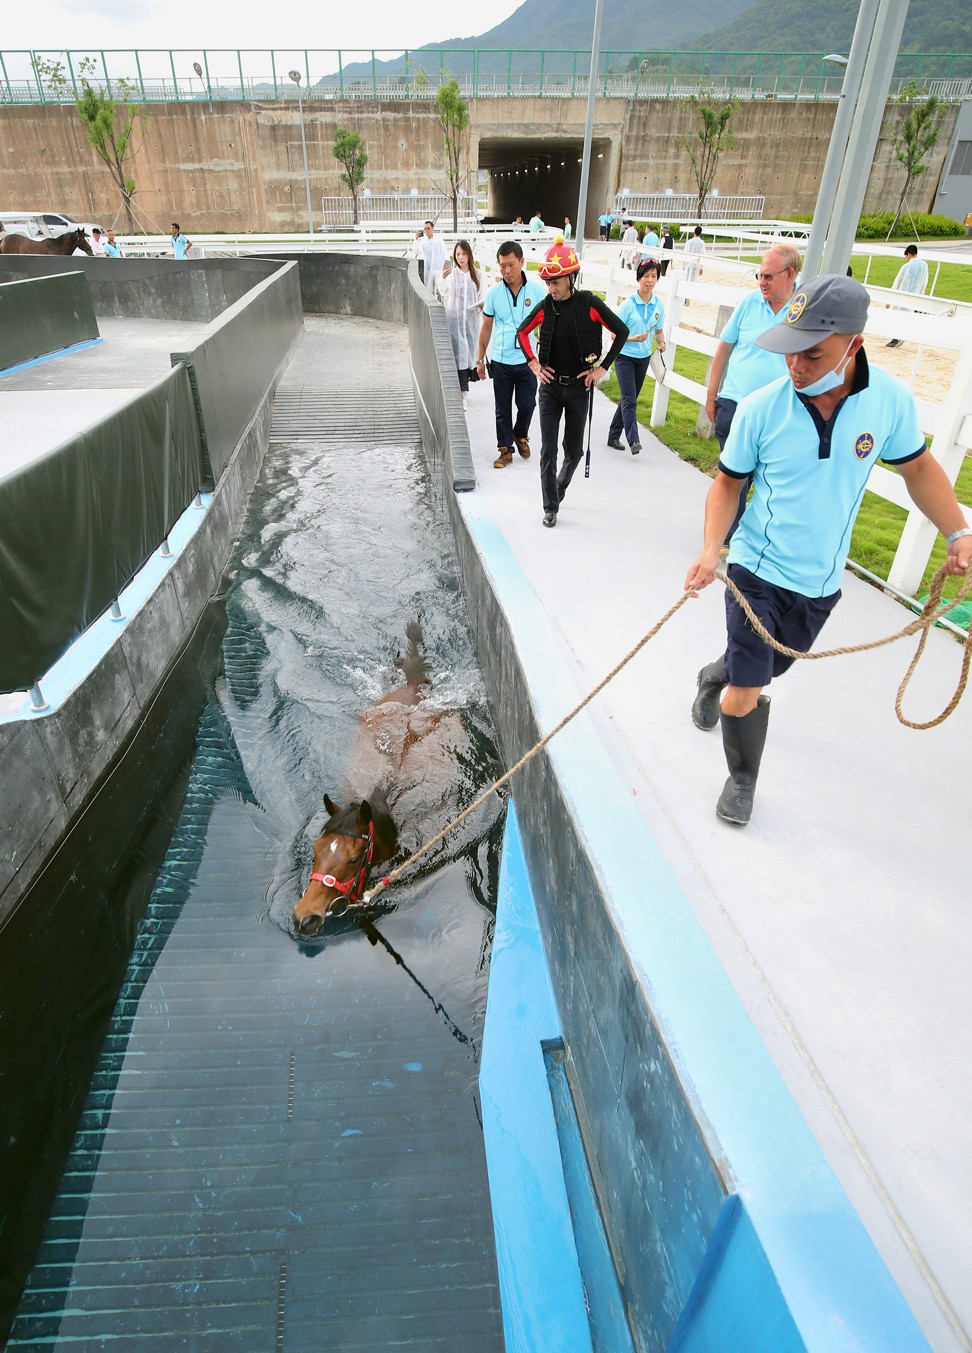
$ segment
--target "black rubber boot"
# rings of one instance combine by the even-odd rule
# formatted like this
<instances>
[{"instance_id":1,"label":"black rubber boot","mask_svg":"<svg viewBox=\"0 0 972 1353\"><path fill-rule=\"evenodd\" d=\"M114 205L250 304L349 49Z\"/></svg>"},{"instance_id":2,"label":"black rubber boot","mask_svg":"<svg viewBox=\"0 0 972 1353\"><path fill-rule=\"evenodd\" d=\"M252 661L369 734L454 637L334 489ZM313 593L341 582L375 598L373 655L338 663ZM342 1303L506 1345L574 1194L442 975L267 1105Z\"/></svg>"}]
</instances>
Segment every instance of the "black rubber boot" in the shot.
<instances>
[{"instance_id":1,"label":"black rubber boot","mask_svg":"<svg viewBox=\"0 0 972 1353\"><path fill-rule=\"evenodd\" d=\"M718 659L702 668L698 675L698 693L692 707L692 719L697 727L706 731L714 729L719 722L721 694L728 681L725 665L725 659L723 655Z\"/></svg>"},{"instance_id":2,"label":"black rubber boot","mask_svg":"<svg viewBox=\"0 0 972 1353\"><path fill-rule=\"evenodd\" d=\"M728 822L742 826L749 822L752 812L755 788L766 737L770 705L769 697L760 696L757 708L747 715L738 717L721 714L724 749L730 773L719 799L716 810L719 817Z\"/></svg>"}]
</instances>

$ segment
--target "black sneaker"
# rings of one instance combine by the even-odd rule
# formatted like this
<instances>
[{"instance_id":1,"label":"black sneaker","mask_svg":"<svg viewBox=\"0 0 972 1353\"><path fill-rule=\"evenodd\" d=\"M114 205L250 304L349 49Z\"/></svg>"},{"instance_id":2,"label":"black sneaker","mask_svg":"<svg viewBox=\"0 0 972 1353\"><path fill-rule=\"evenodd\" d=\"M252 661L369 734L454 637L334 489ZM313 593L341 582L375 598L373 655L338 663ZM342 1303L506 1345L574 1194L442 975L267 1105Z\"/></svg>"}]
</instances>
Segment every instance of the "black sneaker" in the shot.
<instances>
[{"instance_id":1,"label":"black sneaker","mask_svg":"<svg viewBox=\"0 0 972 1353\"><path fill-rule=\"evenodd\" d=\"M620 450L624 449L620 439L616 437L609 437L607 440L607 444L609 448Z\"/></svg>"},{"instance_id":2,"label":"black sneaker","mask_svg":"<svg viewBox=\"0 0 972 1353\"><path fill-rule=\"evenodd\" d=\"M886 345L886 347L891 348L896 348L901 344L902 340L896 339L891 339Z\"/></svg>"},{"instance_id":3,"label":"black sneaker","mask_svg":"<svg viewBox=\"0 0 972 1353\"><path fill-rule=\"evenodd\" d=\"M543 525L546 527L552 528L556 526L557 522L557 512L545 511L543 519Z\"/></svg>"},{"instance_id":4,"label":"black sneaker","mask_svg":"<svg viewBox=\"0 0 972 1353\"><path fill-rule=\"evenodd\" d=\"M636 455L640 453L642 449L642 445L640 442L636 442L631 445L630 450L632 455Z\"/></svg>"}]
</instances>

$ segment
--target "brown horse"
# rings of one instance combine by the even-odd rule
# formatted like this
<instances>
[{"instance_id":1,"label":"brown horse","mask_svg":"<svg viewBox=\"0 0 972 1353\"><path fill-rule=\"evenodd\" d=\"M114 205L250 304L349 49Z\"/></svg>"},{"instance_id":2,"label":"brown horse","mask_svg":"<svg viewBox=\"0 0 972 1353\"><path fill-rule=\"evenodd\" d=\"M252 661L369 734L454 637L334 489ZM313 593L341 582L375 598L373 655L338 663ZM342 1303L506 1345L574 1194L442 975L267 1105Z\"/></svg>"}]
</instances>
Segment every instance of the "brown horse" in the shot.
<instances>
[{"instance_id":1,"label":"brown horse","mask_svg":"<svg viewBox=\"0 0 972 1353\"><path fill-rule=\"evenodd\" d=\"M403 794L435 773L434 759L442 752L441 729L452 724L445 712L424 707L423 688L431 684L422 646L422 630L416 619L405 628L408 644L404 657L395 661L405 677L405 684L385 696L359 715L361 731L352 755L349 783L395 786L397 805L403 802ZM398 843L398 832L383 789L375 788L342 808L325 795L324 802L329 816L314 846L314 864L310 880L293 914L294 927L302 937L319 933L331 908L342 909L362 900L369 868L393 857ZM430 759L422 755L423 748L435 745Z\"/></svg>"},{"instance_id":2,"label":"brown horse","mask_svg":"<svg viewBox=\"0 0 972 1353\"><path fill-rule=\"evenodd\" d=\"M71 255L77 248L92 257L92 250L82 227L68 231L56 237L34 240L28 236L18 233L3 234L0 238L0 253L13 254L38 254L62 256Z\"/></svg>"}]
</instances>

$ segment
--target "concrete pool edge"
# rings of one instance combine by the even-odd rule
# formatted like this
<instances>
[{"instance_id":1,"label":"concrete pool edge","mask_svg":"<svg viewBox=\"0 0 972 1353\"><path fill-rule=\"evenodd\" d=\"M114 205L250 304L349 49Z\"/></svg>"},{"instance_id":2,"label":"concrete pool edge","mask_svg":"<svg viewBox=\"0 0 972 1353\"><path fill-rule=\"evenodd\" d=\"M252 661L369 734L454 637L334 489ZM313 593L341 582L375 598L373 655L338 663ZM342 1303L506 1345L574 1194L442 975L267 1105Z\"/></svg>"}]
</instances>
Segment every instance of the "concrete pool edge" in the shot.
<instances>
[{"instance_id":1,"label":"concrete pool edge","mask_svg":"<svg viewBox=\"0 0 972 1353\"><path fill-rule=\"evenodd\" d=\"M928 1349L918 1325L792 1098L642 819L631 803L597 733L583 715L519 775L514 790L569 1054L588 1146L606 1212L637 1220L618 1175L634 1144L604 1102L612 1083L612 1054L638 1052L615 1033L619 999L655 1029L692 1116L724 1183L723 1207L710 1197L710 1215L690 1246L671 1261L684 1281L667 1327L682 1349L702 1348L708 1321L738 1331L740 1348L758 1347L761 1322L783 1321L789 1332L774 1348ZM507 760L518 758L580 698L562 642L495 525L477 512L475 496L447 496L473 635ZM607 920L604 971L596 972L582 930L593 924L594 904ZM760 1292L749 1331L730 1322L732 1302L750 1283ZM613 1238L630 1272L642 1261L639 1237L621 1223ZM584 927L570 927L565 898L581 882L590 893ZM601 1023L597 1039L584 1042L584 1019ZM617 859L618 833L628 842L629 859ZM550 838L555 820L564 837Z\"/></svg>"}]
</instances>

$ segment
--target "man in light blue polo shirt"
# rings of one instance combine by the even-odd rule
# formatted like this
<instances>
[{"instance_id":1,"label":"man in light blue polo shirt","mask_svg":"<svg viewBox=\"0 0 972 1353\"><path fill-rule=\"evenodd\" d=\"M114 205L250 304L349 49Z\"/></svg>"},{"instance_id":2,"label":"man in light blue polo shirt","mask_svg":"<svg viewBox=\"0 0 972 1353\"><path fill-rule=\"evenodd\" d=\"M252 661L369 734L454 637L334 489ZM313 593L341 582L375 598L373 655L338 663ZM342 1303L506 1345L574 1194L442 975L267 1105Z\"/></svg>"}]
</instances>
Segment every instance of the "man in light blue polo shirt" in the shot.
<instances>
[{"instance_id":1,"label":"man in light blue polo shirt","mask_svg":"<svg viewBox=\"0 0 972 1353\"><path fill-rule=\"evenodd\" d=\"M757 345L757 338L779 320L781 311L789 304L801 266L800 254L791 245L779 244L766 251L756 274L758 287L739 302L721 334L709 375L705 408L721 451L724 447L739 400L786 373L786 363L780 354L770 352ZM727 539L733 534L745 505L749 483L740 495L738 514L729 529Z\"/></svg>"},{"instance_id":2,"label":"man in light blue polo shirt","mask_svg":"<svg viewBox=\"0 0 972 1353\"><path fill-rule=\"evenodd\" d=\"M537 381L527 363L527 359L517 337L517 328L530 310L545 300L546 288L539 278L531 278L523 268L523 249L517 241L507 241L500 245L497 256L501 280L490 288L485 299L477 355L477 369L480 380L486 376L485 353L492 337L491 372L493 387L498 454L493 468L506 468L512 463L514 444L523 460L530 457L529 430L537 400ZM515 424L512 413L514 399L517 412Z\"/></svg>"},{"instance_id":3,"label":"man in light blue polo shirt","mask_svg":"<svg viewBox=\"0 0 972 1353\"><path fill-rule=\"evenodd\" d=\"M913 397L887 373L870 368L861 342L869 304L866 290L845 276L823 275L798 288L780 320L756 340L764 350L784 355L788 375L740 401L706 504L703 551L689 569L684 586L693 591L712 582L720 561L720 547L747 475L754 474L754 493L730 545L728 573L769 632L785 646L809 650L837 601L852 530L870 473L879 458L897 466L913 501L947 538L947 571L958 576L972 563L972 537L947 476L925 447ZM724 654L701 670L691 716L698 727L711 730L720 721L729 776L716 807L722 820L739 825L748 823L767 730L770 701L761 690L793 663L758 638L732 594L726 591L727 647Z\"/></svg>"}]
</instances>

